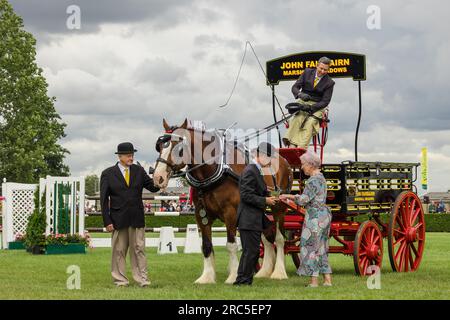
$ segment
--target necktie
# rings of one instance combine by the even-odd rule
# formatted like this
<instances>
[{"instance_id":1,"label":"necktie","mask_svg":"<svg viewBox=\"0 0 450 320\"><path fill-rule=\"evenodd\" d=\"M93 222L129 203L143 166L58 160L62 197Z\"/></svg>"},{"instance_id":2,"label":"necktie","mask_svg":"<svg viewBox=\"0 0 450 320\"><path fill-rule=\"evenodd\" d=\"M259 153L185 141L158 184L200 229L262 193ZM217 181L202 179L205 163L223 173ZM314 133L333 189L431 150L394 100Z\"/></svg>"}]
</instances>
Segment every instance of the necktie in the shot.
<instances>
[{"instance_id":1,"label":"necktie","mask_svg":"<svg viewBox=\"0 0 450 320\"><path fill-rule=\"evenodd\" d=\"M129 171L127 167L125 170L125 179L127 186L129 186L129 182L130 178L129 175Z\"/></svg>"},{"instance_id":2,"label":"necktie","mask_svg":"<svg viewBox=\"0 0 450 320\"><path fill-rule=\"evenodd\" d=\"M320 79L317 77L316 77L314 81L314 86L313 87L315 88Z\"/></svg>"}]
</instances>

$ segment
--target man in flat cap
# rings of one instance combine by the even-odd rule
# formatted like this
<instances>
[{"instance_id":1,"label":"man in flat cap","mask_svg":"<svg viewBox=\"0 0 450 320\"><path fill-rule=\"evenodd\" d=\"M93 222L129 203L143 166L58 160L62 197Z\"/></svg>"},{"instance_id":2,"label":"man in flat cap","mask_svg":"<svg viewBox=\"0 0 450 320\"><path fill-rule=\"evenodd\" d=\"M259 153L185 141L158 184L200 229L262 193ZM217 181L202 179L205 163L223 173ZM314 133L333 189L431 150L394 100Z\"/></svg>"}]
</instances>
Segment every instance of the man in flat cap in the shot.
<instances>
[{"instance_id":1,"label":"man in flat cap","mask_svg":"<svg viewBox=\"0 0 450 320\"><path fill-rule=\"evenodd\" d=\"M237 220L237 225L239 230L242 247L242 254L240 260L238 271L238 275L234 285L251 285L253 281L253 277L256 270L256 266L259 256L259 250L262 231L271 224L265 214L266 205L275 205L278 198L270 196L265 182L263 176L262 168L270 165L275 149L270 143L263 142L258 145L256 152L256 156L253 160L244 170L240 178L239 186L240 192L240 202L238 207Z\"/></svg>"},{"instance_id":2,"label":"man in flat cap","mask_svg":"<svg viewBox=\"0 0 450 320\"><path fill-rule=\"evenodd\" d=\"M144 208L142 200L143 187L152 192L156 192L160 189L154 185L152 180L141 166L133 164L135 150L132 144L127 141L118 145L117 149L118 161L115 165L104 170L101 175L100 184L100 196L104 225L108 232L112 232L112 258L111 273L115 286L126 286L130 283L126 275L126 256L129 249L133 279L142 287L148 286L150 282L147 275L147 262L145 252L145 229Z\"/></svg>"}]
</instances>

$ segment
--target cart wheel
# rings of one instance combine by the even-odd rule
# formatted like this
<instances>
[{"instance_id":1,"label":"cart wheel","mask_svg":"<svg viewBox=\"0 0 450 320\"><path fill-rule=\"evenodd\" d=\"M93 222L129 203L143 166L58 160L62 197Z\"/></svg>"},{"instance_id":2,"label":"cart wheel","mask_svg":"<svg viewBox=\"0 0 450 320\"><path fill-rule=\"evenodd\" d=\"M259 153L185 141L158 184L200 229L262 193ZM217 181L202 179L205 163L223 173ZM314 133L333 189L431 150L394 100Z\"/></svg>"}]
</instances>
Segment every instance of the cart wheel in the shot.
<instances>
[{"instance_id":1,"label":"cart wheel","mask_svg":"<svg viewBox=\"0 0 450 320\"><path fill-rule=\"evenodd\" d=\"M360 226L356 234L354 244L354 255L353 253L355 271L359 275L369 275L373 273L368 271L369 266L374 265L378 266L381 270L383 255L383 239L382 234L377 224L371 221L365 221Z\"/></svg>"},{"instance_id":2,"label":"cart wheel","mask_svg":"<svg viewBox=\"0 0 450 320\"><path fill-rule=\"evenodd\" d=\"M417 195L413 192L409 191L404 191L398 195L392 209L390 220L388 235L389 256L392 269L397 272L403 272L414 271L418 269L423 254L425 239L425 227L424 214L421 202Z\"/></svg>"}]
</instances>

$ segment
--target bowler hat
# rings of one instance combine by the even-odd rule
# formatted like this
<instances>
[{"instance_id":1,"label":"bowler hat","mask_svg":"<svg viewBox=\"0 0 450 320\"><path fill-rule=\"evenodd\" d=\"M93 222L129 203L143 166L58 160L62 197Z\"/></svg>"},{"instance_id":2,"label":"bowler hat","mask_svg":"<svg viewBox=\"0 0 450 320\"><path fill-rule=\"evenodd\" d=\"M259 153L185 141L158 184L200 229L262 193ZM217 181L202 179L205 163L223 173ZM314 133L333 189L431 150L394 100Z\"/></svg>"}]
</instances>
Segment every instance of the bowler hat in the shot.
<instances>
[{"instance_id":1,"label":"bowler hat","mask_svg":"<svg viewBox=\"0 0 450 320\"><path fill-rule=\"evenodd\" d=\"M131 154L137 152L137 150L135 150L132 143L128 142L122 142L124 143L120 143L117 147L117 152L114 154Z\"/></svg>"},{"instance_id":2,"label":"bowler hat","mask_svg":"<svg viewBox=\"0 0 450 320\"><path fill-rule=\"evenodd\" d=\"M272 157L275 153L275 147L269 143L267 142L261 142L258 146L256 151L257 151L258 155L259 153L263 153L270 157Z\"/></svg>"}]
</instances>

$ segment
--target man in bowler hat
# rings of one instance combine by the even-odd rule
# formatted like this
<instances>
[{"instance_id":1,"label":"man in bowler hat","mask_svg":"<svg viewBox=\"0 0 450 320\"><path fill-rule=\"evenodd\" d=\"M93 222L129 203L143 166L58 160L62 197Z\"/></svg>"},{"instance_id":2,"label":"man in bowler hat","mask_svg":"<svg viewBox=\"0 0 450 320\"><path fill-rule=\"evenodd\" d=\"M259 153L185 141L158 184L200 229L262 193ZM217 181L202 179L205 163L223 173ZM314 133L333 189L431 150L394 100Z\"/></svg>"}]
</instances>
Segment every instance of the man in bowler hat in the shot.
<instances>
[{"instance_id":1,"label":"man in bowler hat","mask_svg":"<svg viewBox=\"0 0 450 320\"><path fill-rule=\"evenodd\" d=\"M275 205L277 201L276 197L269 196L263 176L262 168L270 165L275 149L270 143L263 142L258 145L255 159L245 168L240 178L239 186L240 192L240 203L238 207L237 218L237 225L239 230L242 247L242 253L239 265L237 278L234 285L251 285L253 281L253 277L256 270L256 266L259 256L259 251L262 231L271 224L265 214L266 205Z\"/></svg>"},{"instance_id":2,"label":"man in bowler hat","mask_svg":"<svg viewBox=\"0 0 450 320\"><path fill-rule=\"evenodd\" d=\"M133 164L135 149L130 142L119 143L117 149L118 161L115 165L104 170L101 175L100 184L100 196L104 225L108 232L112 232L112 258L111 273L115 286L126 286L130 283L126 275L126 255L129 250L131 263L133 279L142 287L148 286L150 282L147 275L147 262L145 252L145 229L144 208L142 198L143 187L152 192L160 191L158 187L154 186L153 181L141 166Z\"/></svg>"}]
</instances>

